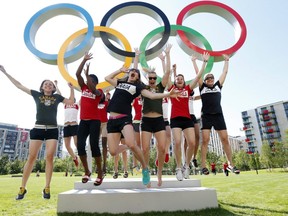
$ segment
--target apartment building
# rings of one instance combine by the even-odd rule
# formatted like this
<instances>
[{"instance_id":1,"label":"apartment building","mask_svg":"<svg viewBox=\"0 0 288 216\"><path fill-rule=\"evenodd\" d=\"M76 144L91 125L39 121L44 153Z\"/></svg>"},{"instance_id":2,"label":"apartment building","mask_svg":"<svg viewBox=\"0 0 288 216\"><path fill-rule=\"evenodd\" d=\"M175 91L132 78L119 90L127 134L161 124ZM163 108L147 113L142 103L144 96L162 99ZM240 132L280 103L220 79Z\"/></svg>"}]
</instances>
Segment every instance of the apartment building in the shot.
<instances>
[{"instance_id":1,"label":"apartment building","mask_svg":"<svg viewBox=\"0 0 288 216\"><path fill-rule=\"evenodd\" d=\"M258 152L261 154L261 148L264 142L267 142L272 148L276 141L281 142L285 140L286 136L286 132L288 128L288 101L281 101L269 104L257 107L257 108L245 111L242 112L243 129L241 130L245 131L245 137L246 135L245 141L247 144L247 152L251 153Z\"/></svg>"}]
</instances>

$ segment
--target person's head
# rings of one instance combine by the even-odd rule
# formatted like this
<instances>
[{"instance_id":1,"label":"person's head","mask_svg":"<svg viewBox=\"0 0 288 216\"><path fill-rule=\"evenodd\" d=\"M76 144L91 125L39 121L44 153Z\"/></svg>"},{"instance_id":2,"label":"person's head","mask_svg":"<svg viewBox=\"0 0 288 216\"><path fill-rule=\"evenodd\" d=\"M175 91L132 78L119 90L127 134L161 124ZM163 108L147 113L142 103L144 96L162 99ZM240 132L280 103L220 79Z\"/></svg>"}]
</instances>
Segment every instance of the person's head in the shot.
<instances>
[{"instance_id":1,"label":"person's head","mask_svg":"<svg viewBox=\"0 0 288 216\"><path fill-rule=\"evenodd\" d=\"M156 84L157 79L157 75L155 71L151 71L150 73L149 71L147 75L148 81L149 86L155 86Z\"/></svg>"},{"instance_id":2,"label":"person's head","mask_svg":"<svg viewBox=\"0 0 288 216\"><path fill-rule=\"evenodd\" d=\"M44 94L44 93L49 94L54 94L56 91L56 87L54 83L50 80L46 80L42 81L42 82L40 86L39 91Z\"/></svg>"},{"instance_id":3,"label":"person's head","mask_svg":"<svg viewBox=\"0 0 288 216\"><path fill-rule=\"evenodd\" d=\"M130 70L129 68L128 79L127 81L130 82L137 83L139 82L140 84L141 80L141 77L139 69L131 68Z\"/></svg>"},{"instance_id":4,"label":"person's head","mask_svg":"<svg viewBox=\"0 0 288 216\"><path fill-rule=\"evenodd\" d=\"M89 74L89 76L94 84L97 85L98 83L98 77L97 76L93 74Z\"/></svg>"},{"instance_id":5,"label":"person's head","mask_svg":"<svg viewBox=\"0 0 288 216\"><path fill-rule=\"evenodd\" d=\"M185 82L184 75L182 74L178 74L175 78L174 85L178 88L184 88L185 86Z\"/></svg>"},{"instance_id":6,"label":"person's head","mask_svg":"<svg viewBox=\"0 0 288 216\"><path fill-rule=\"evenodd\" d=\"M208 74L205 74L204 79L205 85L206 83L209 87L209 85L213 85L214 83L214 75L211 73L207 73Z\"/></svg>"},{"instance_id":7,"label":"person's head","mask_svg":"<svg viewBox=\"0 0 288 216\"><path fill-rule=\"evenodd\" d=\"M112 95L108 92L107 92L105 97L106 101L110 100L111 96Z\"/></svg>"}]
</instances>

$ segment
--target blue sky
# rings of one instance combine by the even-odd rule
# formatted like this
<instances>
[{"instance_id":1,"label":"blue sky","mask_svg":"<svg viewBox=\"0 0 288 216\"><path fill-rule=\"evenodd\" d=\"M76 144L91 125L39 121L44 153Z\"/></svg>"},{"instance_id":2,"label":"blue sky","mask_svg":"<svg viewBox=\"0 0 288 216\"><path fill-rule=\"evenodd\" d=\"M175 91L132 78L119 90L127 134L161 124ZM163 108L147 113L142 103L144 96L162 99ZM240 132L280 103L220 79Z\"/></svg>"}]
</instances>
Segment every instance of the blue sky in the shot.
<instances>
[{"instance_id":1,"label":"blue sky","mask_svg":"<svg viewBox=\"0 0 288 216\"><path fill-rule=\"evenodd\" d=\"M253 109L259 106L280 101L287 100L287 96L285 71L288 43L287 23L288 17L286 9L288 5L286 0L273 1L267 0L240 1L225 0L217 2L225 4L235 10L243 19L247 28L247 37L245 43L231 59L228 75L222 91L222 106L228 129L229 136L244 135L240 130L243 126L241 116L241 111ZM54 0L45 1L33 0L17 1L1 2L0 24L1 28L0 47L0 62L13 77L17 79L25 86L31 89L38 89L41 82L45 79L57 80L64 96L68 97L69 89L64 79L60 74L56 65L45 64L36 58L26 47L23 38L25 26L30 18L37 12L47 6L64 2ZM0 89L1 95L0 122L16 124L20 127L32 128L35 121L35 107L32 97L15 88L4 75L0 73ZM65 15L56 17L48 21L39 29L36 39L36 48L48 53L57 53L63 42L74 32L86 27L86 23L77 17ZM215 51L226 49L234 44L234 28L220 17L209 13L191 15L182 24L200 32L209 42ZM143 14L131 14L120 17L109 26L124 34L132 46L138 48L145 34L160 26L155 20ZM94 57L91 63L91 73L97 74L101 82L105 75L121 67L122 62L117 60L108 53L99 37L91 49ZM117 0L113 1L95 0L76 1L68 0L64 3L75 4L87 10L92 17L95 25L99 25L103 17L110 8L127 1ZM178 72L184 74L187 80L195 77L190 57L179 46L176 41L176 37L170 37L168 42L174 45L171 51L171 63L177 63ZM176 19L180 11L186 6L197 1L177 0L161 0L146 1L161 9L167 16L171 24L176 24ZM162 71L159 59L155 58L147 63L155 68L160 76ZM222 70L223 62L214 63L213 72L217 78ZM68 65L68 72L74 76L79 60ZM58 123L63 124L63 106L59 105ZM196 117L200 115L201 102L195 102ZM79 99L80 95L77 91L75 96Z\"/></svg>"}]
</instances>

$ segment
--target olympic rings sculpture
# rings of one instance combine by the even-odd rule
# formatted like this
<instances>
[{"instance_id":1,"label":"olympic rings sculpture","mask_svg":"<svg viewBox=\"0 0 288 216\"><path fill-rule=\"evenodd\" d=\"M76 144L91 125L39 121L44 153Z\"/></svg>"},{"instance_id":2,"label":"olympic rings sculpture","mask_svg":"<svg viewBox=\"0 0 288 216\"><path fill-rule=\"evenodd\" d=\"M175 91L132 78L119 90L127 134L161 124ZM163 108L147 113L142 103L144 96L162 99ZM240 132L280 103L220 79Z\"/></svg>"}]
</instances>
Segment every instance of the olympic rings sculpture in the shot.
<instances>
[{"instance_id":1,"label":"olympic rings sculpture","mask_svg":"<svg viewBox=\"0 0 288 216\"><path fill-rule=\"evenodd\" d=\"M91 17L87 11L81 7L74 4L67 4L69 3L51 5L40 10L32 16L26 25L24 32L24 40L27 48L41 61L48 64L58 65L58 69L65 80L72 83L78 89L78 83L67 71L66 64L71 63L81 58L92 47L96 37L100 37L112 56L123 61L126 67L130 66L135 55L128 40L119 32L109 27L113 21L123 15L130 13L141 13L150 16L156 20L161 26L146 35L140 44L139 48L141 52L140 59L140 63L142 67L148 67L147 61L157 57L167 42L170 36L175 36L180 38L178 42L183 51L188 55L195 54L199 56L205 51L209 52L211 57L205 70L205 73L210 72L214 62L223 61L222 54L234 55L241 47L244 43L246 38L247 32L245 24L242 18L236 11L224 4L214 1L200 1L190 4L183 9L179 14L176 21L176 25L171 25L164 12L155 6L144 2L135 1L120 4L114 7L107 12L102 19L99 26L95 26ZM234 27L236 44L226 50L218 51L213 51L211 46L207 40L198 32L188 27L182 26L183 21L189 16L201 12L205 12L215 14L223 18L227 21ZM80 30L74 33L65 40L57 54L51 54L43 52L37 49L35 45L35 38L38 31L42 24L54 17L60 15L68 15L76 16L82 19L87 23L87 27ZM101 82L96 86L105 90L112 87L106 82ZM110 41L110 38L122 46L126 50L122 50L114 46ZM156 39L161 39L153 48L148 48ZM123 77L123 73L118 77Z\"/></svg>"}]
</instances>

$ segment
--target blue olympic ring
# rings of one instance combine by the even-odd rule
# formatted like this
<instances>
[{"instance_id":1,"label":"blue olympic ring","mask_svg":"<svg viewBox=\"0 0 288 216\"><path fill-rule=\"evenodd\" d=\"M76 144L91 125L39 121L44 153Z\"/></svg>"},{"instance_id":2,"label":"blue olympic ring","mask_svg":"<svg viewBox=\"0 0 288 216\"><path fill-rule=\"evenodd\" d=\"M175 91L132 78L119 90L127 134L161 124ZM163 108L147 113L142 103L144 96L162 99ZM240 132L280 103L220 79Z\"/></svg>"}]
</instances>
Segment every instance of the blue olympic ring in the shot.
<instances>
[{"instance_id":1,"label":"blue olympic ring","mask_svg":"<svg viewBox=\"0 0 288 216\"><path fill-rule=\"evenodd\" d=\"M57 54L49 54L42 52L35 48L35 37L38 30L42 24L51 18L56 16L65 14L77 16L86 21L88 25L88 29L87 33L79 45L70 50L66 52L64 57L66 62L70 63L80 58L85 52L91 48L94 42L95 38L93 37L94 29L94 24L92 18L88 12L81 7L73 4L56 4L44 8L39 11L31 17L26 26L24 32L24 40L27 48L37 57L42 61L49 64L57 64Z\"/></svg>"},{"instance_id":2,"label":"blue olympic ring","mask_svg":"<svg viewBox=\"0 0 288 216\"><path fill-rule=\"evenodd\" d=\"M145 51L145 55L148 57L153 55L154 54L158 51L162 49L167 42L169 38L170 32L170 23L167 17L160 9L153 5L143 2L125 2L127 3L120 4L109 10L104 16L100 24L100 26L107 26L109 27L111 23L121 15L129 13L134 13L136 12L144 14L149 15L156 19L161 18L164 24L164 28L163 35L161 39L158 44L151 48ZM128 52L120 49L116 47L109 41L107 37L107 33L101 31L100 35L103 42L109 49L118 54L129 57L133 57L135 56L135 52ZM142 7L150 9L150 12L148 12L140 8ZM151 11L153 12L151 15ZM130 9L132 8L133 10Z\"/></svg>"}]
</instances>

